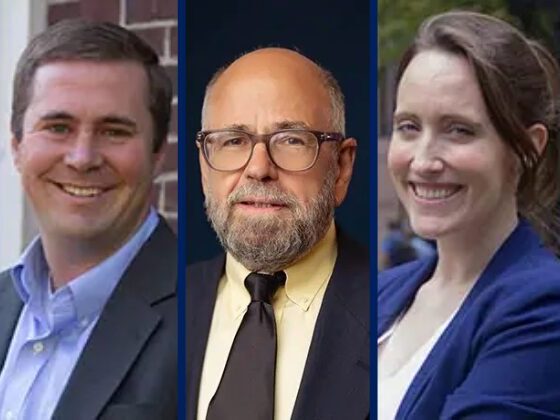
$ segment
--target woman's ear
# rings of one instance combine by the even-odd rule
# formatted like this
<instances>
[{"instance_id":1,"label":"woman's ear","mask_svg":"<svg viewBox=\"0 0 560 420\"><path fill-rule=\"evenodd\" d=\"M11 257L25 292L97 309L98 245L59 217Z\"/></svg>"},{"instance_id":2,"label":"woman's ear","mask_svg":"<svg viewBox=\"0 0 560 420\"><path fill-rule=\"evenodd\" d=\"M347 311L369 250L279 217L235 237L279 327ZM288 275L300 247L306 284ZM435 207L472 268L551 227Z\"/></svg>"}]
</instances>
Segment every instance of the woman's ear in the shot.
<instances>
[{"instance_id":1,"label":"woman's ear","mask_svg":"<svg viewBox=\"0 0 560 420\"><path fill-rule=\"evenodd\" d=\"M536 150L539 156L541 156L545 148L548 141L548 129L541 123L536 123L529 127L527 131Z\"/></svg>"}]
</instances>

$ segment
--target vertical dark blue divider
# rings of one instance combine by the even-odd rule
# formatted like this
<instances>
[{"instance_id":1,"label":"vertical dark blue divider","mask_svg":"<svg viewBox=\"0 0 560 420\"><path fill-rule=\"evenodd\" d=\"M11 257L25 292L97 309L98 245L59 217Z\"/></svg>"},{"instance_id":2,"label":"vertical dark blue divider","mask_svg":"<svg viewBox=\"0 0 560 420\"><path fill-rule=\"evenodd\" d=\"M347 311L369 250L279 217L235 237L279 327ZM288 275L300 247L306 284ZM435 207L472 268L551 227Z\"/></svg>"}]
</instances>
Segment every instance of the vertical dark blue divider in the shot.
<instances>
[{"instance_id":1,"label":"vertical dark blue divider","mask_svg":"<svg viewBox=\"0 0 560 420\"><path fill-rule=\"evenodd\" d=\"M377 326L377 241L378 230L377 221L378 184L377 179L378 175L377 166L378 123L377 119L378 115L377 86L378 75L377 58L377 0L370 0L370 7L370 118L369 122L370 136L370 148L373 154L370 159L369 173L370 185L370 237L369 241L370 247L370 303L371 319L370 330L376 330ZM370 413L372 419L377 417L377 344L372 341L370 347L370 391L371 395L370 402Z\"/></svg>"},{"instance_id":2,"label":"vertical dark blue divider","mask_svg":"<svg viewBox=\"0 0 560 420\"><path fill-rule=\"evenodd\" d=\"M178 271L179 275L177 287L178 297L178 420L186 419L186 341L185 310L185 273L187 249L186 226L186 219L188 215L188 210L186 204L186 186L188 179L185 163L186 153L185 149L187 141L186 137L185 112L185 100L188 93L186 82L187 64L185 58L186 39L185 16L187 0L178 0L178 7L178 109L178 182L178 223L177 227L178 239Z\"/></svg>"}]
</instances>

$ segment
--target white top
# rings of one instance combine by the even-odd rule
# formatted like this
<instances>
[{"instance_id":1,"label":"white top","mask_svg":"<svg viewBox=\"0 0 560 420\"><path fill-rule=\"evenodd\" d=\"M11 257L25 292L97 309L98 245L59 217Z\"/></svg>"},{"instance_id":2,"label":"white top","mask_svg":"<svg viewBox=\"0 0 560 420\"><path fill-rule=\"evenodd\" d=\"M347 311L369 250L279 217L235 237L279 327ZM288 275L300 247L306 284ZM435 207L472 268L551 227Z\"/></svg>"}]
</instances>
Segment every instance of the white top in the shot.
<instances>
[{"instance_id":1,"label":"white top","mask_svg":"<svg viewBox=\"0 0 560 420\"><path fill-rule=\"evenodd\" d=\"M423 344L401 368L395 372L382 377L378 374L378 407L377 420L394 420L401 402L413 379L437 341L455 314L456 310L434 333L427 342ZM391 327L382 336L378 338L378 364L381 347L385 347L390 340L402 317L401 315ZM378 369L378 372L382 370Z\"/></svg>"}]
</instances>

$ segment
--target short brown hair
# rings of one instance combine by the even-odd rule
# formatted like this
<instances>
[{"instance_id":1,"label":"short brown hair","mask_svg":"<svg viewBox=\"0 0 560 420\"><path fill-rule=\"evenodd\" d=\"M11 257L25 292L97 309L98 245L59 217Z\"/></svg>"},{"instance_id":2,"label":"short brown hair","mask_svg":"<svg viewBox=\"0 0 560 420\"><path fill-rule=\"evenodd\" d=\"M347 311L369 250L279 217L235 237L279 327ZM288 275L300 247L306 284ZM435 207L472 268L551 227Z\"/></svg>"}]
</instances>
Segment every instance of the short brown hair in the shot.
<instances>
[{"instance_id":1,"label":"short brown hair","mask_svg":"<svg viewBox=\"0 0 560 420\"><path fill-rule=\"evenodd\" d=\"M65 20L55 24L31 40L24 51L18 62L14 79L11 122L11 130L16 140L21 140L23 133L23 119L33 93L33 81L37 70L41 65L60 60L127 61L137 62L143 66L147 74L149 95L148 102L149 110L154 123L153 144L154 153L159 151L165 142L167 137L171 112L172 84L165 70L160 64L158 56L150 46L132 32L112 23L91 22L80 20Z\"/></svg>"},{"instance_id":2,"label":"short brown hair","mask_svg":"<svg viewBox=\"0 0 560 420\"><path fill-rule=\"evenodd\" d=\"M557 62L548 50L537 42L529 39L507 22L487 15L463 11L453 11L430 17L422 23L413 42L405 52L400 62L397 74L397 84L414 56L423 51L435 49L464 57L471 65L481 90L488 114L499 135L518 158L522 169L517 192L518 211L525 217L548 239L557 239L558 232L556 227L558 223L555 211L560 194L559 136L560 122L559 118L560 72ZM548 143L540 156L526 129L536 123L542 123L548 130ZM559 244L550 244L557 248Z\"/></svg>"}]
</instances>

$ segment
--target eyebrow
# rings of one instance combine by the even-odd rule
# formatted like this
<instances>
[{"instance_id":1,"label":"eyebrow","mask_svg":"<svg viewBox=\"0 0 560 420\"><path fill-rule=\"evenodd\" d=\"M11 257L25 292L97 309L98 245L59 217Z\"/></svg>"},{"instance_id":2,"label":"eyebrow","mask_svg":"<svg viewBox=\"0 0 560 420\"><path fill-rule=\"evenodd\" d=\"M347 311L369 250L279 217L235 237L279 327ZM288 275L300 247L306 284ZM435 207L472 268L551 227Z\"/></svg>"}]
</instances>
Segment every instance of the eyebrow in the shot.
<instances>
[{"instance_id":1,"label":"eyebrow","mask_svg":"<svg viewBox=\"0 0 560 420\"><path fill-rule=\"evenodd\" d=\"M136 130L138 124L129 118L123 116L115 115L108 115L100 118L95 121L98 123L125 125ZM77 118L70 113L63 111L51 111L41 116L39 119L43 121L48 120L74 120Z\"/></svg>"},{"instance_id":2,"label":"eyebrow","mask_svg":"<svg viewBox=\"0 0 560 420\"><path fill-rule=\"evenodd\" d=\"M274 127L279 130L288 129L310 129L309 125L302 121L286 120L282 121L281 121L274 124Z\"/></svg>"},{"instance_id":3,"label":"eyebrow","mask_svg":"<svg viewBox=\"0 0 560 420\"><path fill-rule=\"evenodd\" d=\"M226 126L222 129L229 130L227 129L236 130L249 132L251 131L247 125L243 124L231 124Z\"/></svg>"},{"instance_id":4,"label":"eyebrow","mask_svg":"<svg viewBox=\"0 0 560 420\"><path fill-rule=\"evenodd\" d=\"M40 117L40 120L69 120L74 119L74 116L66 112L62 111L50 111L52 112L48 112Z\"/></svg>"},{"instance_id":5,"label":"eyebrow","mask_svg":"<svg viewBox=\"0 0 560 420\"><path fill-rule=\"evenodd\" d=\"M482 123L468 116L461 115L457 114L445 114L441 116L440 120L444 122L458 121L458 122L471 125L475 128L479 128L482 127Z\"/></svg>"},{"instance_id":6,"label":"eyebrow","mask_svg":"<svg viewBox=\"0 0 560 420\"><path fill-rule=\"evenodd\" d=\"M408 112L395 112L393 116L393 122L396 122L405 119L410 119L417 120L418 118L415 114Z\"/></svg>"},{"instance_id":7,"label":"eyebrow","mask_svg":"<svg viewBox=\"0 0 560 420\"><path fill-rule=\"evenodd\" d=\"M458 121L466 124L470 124L477 128L482 127L482 123L468 116L452 113L447 113L439 116L438 119L440 121L446 122L453 121ZM416 120L414 121L420 120L416 114L404 111L395 113L393 117L393 122L398 122L407 119Z\"/></svg>"},{"instance_id":8,"label":"eyebrow","mask_svg":"<svg viewBox=\"0 0 560 420\"><path fill-rule=\"evenodd\" d=\"M109 115L104 117L103 117L98 120L100 122L108 124L115 124L127 126L136 130L137 126L136 122L126 117L115 115Z\"/></svg>"},{"instance_id":9,"label":"eyebrow","mask_svg":"<svg viewBox=\"0 0 560 420\"><path fill-rule=\"evenodd\" d=\"M284 120L277 122L273 123L271 127L272 129L271 131L291 129L310 129L309 125L303 121L293 120ZM224 129L239 130L241 131L252 132L251 128L245 124L231 124L224 127Z\"/></svg>"}]
</instances>

